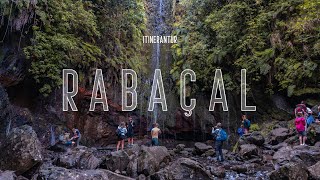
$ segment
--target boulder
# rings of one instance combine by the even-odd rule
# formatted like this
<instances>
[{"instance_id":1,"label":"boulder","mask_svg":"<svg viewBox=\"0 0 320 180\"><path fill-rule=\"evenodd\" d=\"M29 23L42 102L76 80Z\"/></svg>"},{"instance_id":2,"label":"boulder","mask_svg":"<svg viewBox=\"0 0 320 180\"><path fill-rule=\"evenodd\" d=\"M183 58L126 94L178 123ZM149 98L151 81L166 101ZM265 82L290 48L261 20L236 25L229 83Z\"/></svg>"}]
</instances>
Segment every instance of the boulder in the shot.
<instances>
[{"instance_id":1,"label":"boulder","mask_svg":"<svg viewBox=\"0 0 320 180\"><path fill-rule=\"evenodd\" d=\"M95 169L99 166L101 162L98 158L94 156L93 151L94 153L94 149L91 149L84 146L80 146L73 148L69 148L66 153L63 154L59 156L59 157L57 160L56 165L70 169L72 168L83 169Z\"/></svg>"},{"instance_id":2,"label":"boulder","mask_svg":"<svg viewBox=\"0 0 320 180\"><path fill-rule=\"evenodd\" d=\"M210 170L211 174L215 176L216 177L220 178L224 178L226 175L225 168L221 166L217 167L210 167Z\"/></svg>"},{"instance_id":3,"label":"boulder","mask_svg":"<svg viewBox=\"0 0 320 180\"><path fill-rule=\"evenodd\" d=\"M284 179L297 180L307 180L308 178L308 171L306 167L306 166L301 163L295 163L291 162L281 167L280 168L269 173L269 178L272 180Z\"/></svg>"},{"instance_id":4,"label":"boulder","mask_svg":"<svg viewBox=\"0 0 320 180\"><path fill-rule=\"evenodd\" d=\"M141 149L141 151L137 160L138 174L143 174L147 176L151 175L158 171L160 168L160 164L163 163L167 164L171 159L171 157L166 147L162 146L156 146L150 147L142 146Z\"/></svg>"},{"instance_id":5,"label":"boulder","mask_svg":"<svg viewBox=\"0 0 320 180\"><path fill-rule=\"evenodd\" d=\"M126 171L127 167L129 163L129 157L126 151L114 151L116 152L111 152L111 156L110 154L106 159L106 163L105 164L107 169L113 171L119 170L120 172L125 171Z\"/></svg>"},{"instance_id":6,"label":"boulder","mask_svg":"<svg viewBox=\"0 0 320 180\"><path fill-rule=\"evenodd\" d=\"M320 161L318 162L312 166L308 167L309 175L310 175L312 179L320 179Z\"/></svg>"},{"instance_id":7,"label":"boulder","mask_svg":"<svg viewBox=\"0 0 320 180\"><path fill-rule=\"evenodd\" d=\"M214 148L211 147L213 146L206 145L205 143L197 142L196 141L195 146L194 153L198 155L201 155L207 151Z\"/></svg>"},{"instance_id":8,"label":"boulder","mask_svg":"<svg viewBox=\"0 0 320 180\"><path fill-rule=\"evenodd\" d=\"M132 178L120 175L104 169L87 170L73 169L68 169L61 167L54 166L50 166L48 167L44 167L40 169L38 174L37 174L32 178L36 179L57 180L57 179L62 180L71 180L69 179L76 180L133 180Z\"/></svg>"},{"instance_id":9,"label":"boulder","mask_svg":"<svg viewBox=\"0 0 320 180\"><path fill-rule=\"evenodd\" d=\"M151 176L151 179L175 179L179 180L198 179L213 179L210 173L206 171L204 167L199 163L195 161L188 158L179 158L179 159L175 161L170 165Z\"/></svg>"},{"instance_id":10,"label":"boulder","mask_svg":"<svg viewBox=\"0 0 320 180\"><path fill-rule=\"evenodd\" d=\"M178 153L184 150L185 146L184 144L178 144L176 147L176 151L174 152Z\"/></svg>"},{"instance_id":11,"label":"boulder","mask_svg":"<svg viewBox=\"0 0 320 180\"><path fill-rule=\"evenodd\" d=\"M4 142L0 148L0 169L13 170L18 175L22 174L41 162L42 162L43 158L41 151L41 144L37 137L37 135L31 126L25 125L18 128L13 128Z\"/></svg>"},{"instance_id":12,"label":"boulder","mask_svg":"<svg viewBox=\"0 0 320 180\"><path fill-rule=\"evenodd\" d=\"M215 150L213 149L209 149L211 150L206 151L203 155L207 157L212 156L216 155L215 154Z\"/></svg>"},{"instance_id":13,"label":"boulder","mask_svg":"<svg viewBox=\"0 0 320 180\"><path fill-rule=\"evenodd\" d=\"M273 161L281 166L289 162L303 163L303 164L307 166L311 166L320 161L320 147L308 146L296 146L292 147L288 146L285 146L278 150L273 156Z\"/></svg>"},{"instance_id":14,"label":"boulder","mask_svg":"<svg viewBox=\"0 0 320 180\"><path fill-rule=\"evenodd\" d=\"M265 140L265 139L260 132L255 131L249 134L247 134L240 138L239 144L241 145L246 144L253 144L258 146L262 146L264 144Z\"/></svg>"},{"instance_id":15,"label":"boulder","mask_svg":"<svg viewBox=\"0 0 320 180\"><path fill-rule=\"evenodd\" d=\"M270 141L271 139L271 144L275 145L280 143L287 139L290 134L290 133L289 129L285 128L275 128L277 129L273 129L270 134L271 138Z\"/></svg>"},{"instance_id":16,"label":"boulder","mask_svg":"<svg viewBox=\"0 0 320 180\"><path fill-rule=\"evenodd\" d=\"M241 145L240 148L240 152L239 152L242 157L246 159L248 159L252 158L256 156L259 156L259 150L257 146L253 144L243 144L245 145Z\"/></svg>"},{"instance_id":17,"label":"boulder","mask_svg":"<svg viewBox=\"0 0 320 180\"><path fill-rule=\"evenodd\" d=\"M0 179L3 180L16 180L17 176L15 175L14 171L0 171Z\"/></svg>"}]
</instances>

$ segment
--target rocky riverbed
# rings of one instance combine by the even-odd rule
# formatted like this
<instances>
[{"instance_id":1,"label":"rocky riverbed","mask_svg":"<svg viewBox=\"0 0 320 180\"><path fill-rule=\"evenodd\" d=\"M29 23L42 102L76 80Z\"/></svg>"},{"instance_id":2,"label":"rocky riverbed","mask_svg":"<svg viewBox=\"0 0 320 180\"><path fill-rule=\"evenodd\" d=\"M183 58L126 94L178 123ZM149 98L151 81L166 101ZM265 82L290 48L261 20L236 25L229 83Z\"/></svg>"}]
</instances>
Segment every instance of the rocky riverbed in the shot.
<instances>
[{"instance_id":1,"label":"rocky riverbed","mask_svg":"<svg viewBox=\"0 0 320 180\"><path fill-rule=\"evenodd\" d=\"M112 179L116 180L127 179L160 179L164 180L169 179L286 179L319 179L320 175L319 171L320 167L320 141L316 142L307 146L303 146L297 145L298 138L295 132L285 127L276 127L270 131L267 135L263 135L258 131L253 132L241 138L232 150L223 150L226 160L223 162L217 162L215 158L215 151L212 146L212 141L180 144L172 140L168 148L164 146L150 147L147 146L148 139L137 140L135 145L122 151L115 151L114 146L100 147L99 148L80 146L76 147L67 147L63 145L57 145L45 148L40 142L35 132L31 126L24 125L12 130L0 148L1 168L0 179L34 179L58 179L66 180L70 179L85 180ZM320 125L313 123L311 132L318 138L320 135Z\"/></svg>"}]
</instances>

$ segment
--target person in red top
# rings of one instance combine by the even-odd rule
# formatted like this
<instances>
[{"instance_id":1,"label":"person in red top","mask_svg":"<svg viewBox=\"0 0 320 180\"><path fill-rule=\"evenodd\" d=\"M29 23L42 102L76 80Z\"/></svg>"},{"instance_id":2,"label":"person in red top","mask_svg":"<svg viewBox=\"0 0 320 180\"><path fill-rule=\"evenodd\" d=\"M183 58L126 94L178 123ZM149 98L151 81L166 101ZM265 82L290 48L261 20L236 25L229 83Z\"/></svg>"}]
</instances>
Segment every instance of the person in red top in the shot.
<instances>
[{"instance_id":1,"label":"person in red top","mask_svg":"<svg viewBox=\"0 0 320 180\"><path fill-rule=\"evenodd\" d=\"M298 112L302 112L304 117L307 113L305 112L307 112L307 108L305 102L303 101L301 101L301 103L296 105L295 112L295 116L298 117Z\"/></svg>"},{"instance_id":2,"label":"person in red top","mask_svg":"<svg viewBox=\"0 0 320 180\"><path fill-rule=\"evenodd\" d=\"M297 114L297 118L295 119L295 123L296 129L299 135L300 145L305 145L306 137L306 122L304 117L303 116L303 112L298 112Z\"/></svg>"}]
</instances>

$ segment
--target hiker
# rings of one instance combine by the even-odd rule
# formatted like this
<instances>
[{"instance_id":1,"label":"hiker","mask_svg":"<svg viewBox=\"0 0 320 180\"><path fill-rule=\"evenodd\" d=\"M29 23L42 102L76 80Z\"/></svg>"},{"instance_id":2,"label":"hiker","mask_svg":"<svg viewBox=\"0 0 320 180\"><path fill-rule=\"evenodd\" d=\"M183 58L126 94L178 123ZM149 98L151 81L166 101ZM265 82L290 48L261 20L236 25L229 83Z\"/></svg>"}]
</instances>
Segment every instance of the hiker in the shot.
<instances>
[{"instance_id":1,"label":"hiker","mask_svg":"<svg viewBox=\"0 0 320 180\"><path fill-rule=\"evenodd\" d=\"M79 130L75 128L72 129L73 135L73 137L69 140L72 141L72 145L79 146L79 145L81 138L81 134Z\"/></svg>"},{"instance_id":2,"label":"hiker","mask_svg":"<svg viewBox=\"0 0 320 180\"><path fill-rule=\"evenodd\" d=\"M152 146L159 146L159 139L158 137L160 133L161 135L161 130L157 127L159 127L159 124L158 123L154 123L153 125L153 129L151 131L152 140L151 142Z\"/></svg>"},{"instance_id":3,"label":"hiker","mask_svg":"<svg viewBox=\"0 0 320 180\"><path fill-rule=\"evenodd\" d=\"M127 130L127 129L124 122L121 122L121 123L118 127L116 132L118 137L117 147L117 151L119 150L120 146L121 143L121 150L125 149L124 148L124 142L126 138Z\"/></svg>"},{"instance_id":4,"label":"hiker","mask_svg":"<svg viewBox=\"0 0 320 180\"><path fill-rule=\"evenodd\" d=\"M241 127L238 128L237 132L240 137L242 137L243 136L245 132L244 126L242 123Z\"/></svg>"},{"instance_id":5,"label":"hiker","mask_svg":"<svg viewBox=\"0 0 320 180\"><path fill-rule=\"evenodd\" d=\"M301 103L296 105L295 112L294 112L296 117L298 117L298 113L301 112L302 112L303 116L305 117L306 116L307 108L304 101L301 101Z\"/></svg>"},{"instance_id":6,"label":"hiker","mask_svg":"<svg viewBox=\"0 0 320 180\"><path fill-rule=\"evenodd\" d=\"M246 115L242 115L242 123L244 127L244 134L248 134L250 129L251 123L251 122L249 119L248 120Z\"/></svg>"},{"instance_id":7,"label":"hiker","mask_svg":"<svg viewBox=\"0 0 320 180\"><path fill-rule=\"evenodd\" d=\"M128 147L134 146L133 145L133 140L134 132L133 127L134 129L134 124L132 118L133 117L129 117L129 121L127 127L127 133L128 143Z\"/></svg>"},{"instance_id":8,"label":"hiker","mask_svg":"<svg viewBox=\"0 0 320 180\"><path fill-rule=\"evenodd\" d=\"M218 161L222 162L224 161L222 149L223 142L227 140L227 133L222 128L222 124L218 122L216 126L212 128L212 134L215 140L215 150L217 158Z\"/></svg>"},{"instance_id":9,"label":"hiker","mask_svg":"<svg viewBox=\"0 0 320 180\"><path fill-rule=\"evenodd\" d=\"M296 129L299 135L300 145L305 145L306 137L306 131L305 127L306 123L305 118L303 116L303 112L298 112L297 115L298 116L295 120L295 123Z\"/></svg>"},{"instance_id":10,"label":"hiker","mask_svg":"<svg viewBox=\"0 0 320 180\"><path fill-rule=\"evenodd\" d=\"M307 121L307 127L308 127L313 123L315 122L315 119L314 119L312 110L309 108L307 108L307 114L308 112L306 123Z\"/></svg>"}]
</instances>

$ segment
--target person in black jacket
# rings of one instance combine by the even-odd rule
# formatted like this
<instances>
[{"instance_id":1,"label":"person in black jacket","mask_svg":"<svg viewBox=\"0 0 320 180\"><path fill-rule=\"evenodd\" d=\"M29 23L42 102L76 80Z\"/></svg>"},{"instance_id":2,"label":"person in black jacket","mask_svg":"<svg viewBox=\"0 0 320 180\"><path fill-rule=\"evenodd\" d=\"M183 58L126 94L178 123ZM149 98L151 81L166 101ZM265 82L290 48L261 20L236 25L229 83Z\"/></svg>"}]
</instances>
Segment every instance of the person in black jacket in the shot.
<instances>
[{"instance_id":1,"label":"person in black jacket","mask_svg":"<svg viewBox=\"0 0 320 180\"><path fill-rule=\"evenodd\" d=\"M128 144L129 148L131 146L133 146L133 142L134 130L134 123L132 117L129 117L129 121L127 125L127 132Z\"/></svg>"}]
</instances>

